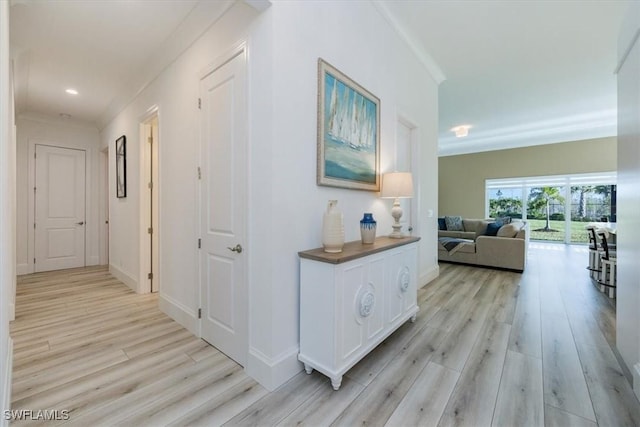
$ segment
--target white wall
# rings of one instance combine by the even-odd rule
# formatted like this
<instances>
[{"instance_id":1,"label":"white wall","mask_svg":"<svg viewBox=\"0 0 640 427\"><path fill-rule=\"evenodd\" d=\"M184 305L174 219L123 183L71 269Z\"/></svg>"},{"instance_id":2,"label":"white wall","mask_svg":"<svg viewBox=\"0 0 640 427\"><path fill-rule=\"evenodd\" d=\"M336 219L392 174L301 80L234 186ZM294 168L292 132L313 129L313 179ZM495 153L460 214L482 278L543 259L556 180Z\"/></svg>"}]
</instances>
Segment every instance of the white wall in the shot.
<instances>
[{"instance_id":1,"label":"white wall","mask_svg":"<svg viewBox=\"0 0 640 427\"><path fill-rule=\"evenodd\" d=\"M316 186L316 161L317 61L320 56L381 99L381 168L383 172L394 170L395 139L398 114L404 113L417 125L419 136L420 169L417 178L419 211L415 232L422 237L420 259L421 277L435 270L435 219L426 218L426 209L437 209L437 162L436 149L437 127L437 87L427 72L370 2L274 2L263 18L269 22L265 31L272 31L272 48L252 53L252 59L265 54L272 57L272 73L270 123L263 132L254 128L252 150L260 150L260 167L253 167L251 207L254 242L252 246L257 262L252 262L251 357L282 366L282 373L276 367L268 379L251 370L263 383L277 385L291 373L284 366L293 365L298 348L299 251L320 246L322 214L329 199L336 199L344 215L346 240L359 240L359 222L364 212L374 212L380 234L391 232L390 200L380 200L376 193Z\"/></svg>"},{"instance_id":2,"label":"white wall","mask_svg":"<svg viewBox=\"0 0 640 427\"><path fill-rule=\"evenodd\" d=\"M437 211L437 85L370 2L275 2L262 15L244 3L238 3L155 80L101 132L101 145L112 144L119 135L128 135L128 198L118 200L111 194L111 218L110 263L118 269L138 278L139 245L134 240L139 234L139 123L149 107L159 106L160 208L160 307L191 330L196 332L199 297L197 269L197 187L196 172L199 141L198 85L201 71L240 40L247 40L249 64L249 238L247 244L250 302L250 354L246 370L268 388L274 388L302 369L296 358L298 349L299 273L297 251L321 246L321 220L328 199L337 199L345 218L346 240L359 239L358 222L365 211L374 213L381 234L391 231L390 201L379 200L376 193L316 186L317 59L323 57L381 99L382 170L393 171L397 115L401 112L418 125L420 166L417 182L418 221L415 232L422 236L420 273L424 278L436 275L435 220L423 214L428 208Z\"/></svg>"},{"instance_id":3,"label":"white wall","mask_svg":"<svg viewBox=\"0 0 640 427\"><path fill-rule=\"evenodd\" d=\"M99 174L100 170L99 159L99 133L96 127L84 123L34 114L21 114L17 121L17 249L17 274L34 273L34 245L33 216L34 202L33 183L35 163L33 155L36 143L60 147L82 149L86 150L86 215L85 222L86 238L85 261L86 265L97 265L99 261Z\"/></svg>"},{"instance_id":4,"label":"white wall","mask_svg":"<svg viewBox=\"0 0 640 427\"><path fill-rule=\"evenodd\" d=\"M12 342L9 330L9 324L13 311L12 304L15 294L15 234L13 230L15 222L15 153L14 130L13 93L12 87L9 51L9 2L1 1L0 6L0 179L0 403L2 411L10 409L12 356ZM3 416L0 420L0 426L9 425Z\"/></svg>"},{"instance_id":5,"label":"white wall","mask_svg":"<svg viewBox=\"0 0 640 427\"><path fill-rule=\"evenodd\" d=\"M627 21L621 32L619 43L619 52L621 67L618 73L618 191L617 195L618 209L618 280L616 336L616 345L628 368L633 372L635 394L640 397L640 266L637 261L640 257L640 194L638 190L640 186L640 42L637 37L640 27L640 4L635 1L627 13Z\"/></svg>"},{"instance_id":6,"label":"white wall","mask_svg":"<svg viewBox=\"0 0 640 427\"><path fill-rule=\"evenodd\" d=\"M110 268L125 273L133 285L138 286L140 271L139 265L140 255L138 241L140 233L140 126L151 108L158 107L159 125L158 149L159 153L159 212L160 272L159 288L161 307L193 332L197 333L196 314L199 303L199 290L197 286L197 173L199 142L199 111L197 107L200 75L214 59L220 56L241 39L247 37L247 29L258 13L244 3L239 3L230 10L192 46L154 80L100 132L101 149L109 145L110 176L115 177L114 143L122 134L127 136L127 198L116 199L115 188L110 187Z\"/></svg>"}]
</instances>

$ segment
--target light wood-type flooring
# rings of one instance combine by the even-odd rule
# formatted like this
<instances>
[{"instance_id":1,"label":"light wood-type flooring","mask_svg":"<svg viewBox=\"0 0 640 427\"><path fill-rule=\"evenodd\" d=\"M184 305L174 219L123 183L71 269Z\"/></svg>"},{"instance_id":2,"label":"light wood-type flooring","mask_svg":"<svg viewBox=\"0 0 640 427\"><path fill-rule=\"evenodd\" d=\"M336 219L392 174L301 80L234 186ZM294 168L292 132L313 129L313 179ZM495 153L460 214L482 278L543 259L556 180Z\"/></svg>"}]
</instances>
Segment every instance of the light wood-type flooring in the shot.
<instances>
[{"instance_id":1,"label":"light wood-type flooring","mask_svg":"<svg viewBox=\"0 0 640 427\"><path fill-rule=\"evenodd\" d=\"M586 267L588 254L585 247L532 243L525 274L441 263L440 277L419 291L420 311L416 323L407 323L346 374L340 391L333 391L329 379L316 372L308 376L303 371L277 390L270 393L246 375L242 368L209 345L196 338L157 309L157 295L136 295L102 268L89 268L22 276L17 287L17 317L11 328L15 346L13 373L13 410L68 410L70 424L83 426L106 425L283 425L496 426L640 426L640 406L615 356L615 305L591 284Z\"/></svg>"}]
</instances>

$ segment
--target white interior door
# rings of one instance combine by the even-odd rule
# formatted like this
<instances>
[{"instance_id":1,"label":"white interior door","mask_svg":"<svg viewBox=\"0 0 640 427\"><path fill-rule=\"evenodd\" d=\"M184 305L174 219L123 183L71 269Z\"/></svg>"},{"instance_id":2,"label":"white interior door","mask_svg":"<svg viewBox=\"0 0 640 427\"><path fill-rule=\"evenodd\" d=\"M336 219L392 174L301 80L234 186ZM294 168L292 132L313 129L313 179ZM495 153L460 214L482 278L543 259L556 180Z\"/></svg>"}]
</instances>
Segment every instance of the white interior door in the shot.
<instances>
[{"instance_id":1,"label":"white interior door","mask_svg":"<svg viewBox=\"0 0 640 427\"><path fill-rule=\"evenodd\" d=\"M141 139L147 143L141 145L140 168L142 176L141 183L141 201L140 270L140 281L142 285L142 292L158 292L160 283L159 262L159 240L160 236L159 221L159 164L158 149L159 145L158 132L158 117L157 112L141 124Z\"/></svg>"},{"instance_id":2,"label":"white interior door","mask_svg":"<svg viewBox=\"0 0 640 427\"><path fill-rule=\"evenodd\" d=\"M85 266L85 151L41 145L36 145L35 174L35 272L80 267Z\"/></svg>"},{"instance_id":3,"label":"white interior door","mask_svg":"<svg viewBox=\"0 0 640 427\"><path fill-rule=\"evenodd\" d=\"M202 337L241 365L245 365L248 348L248 302L246 273L245 236L246 231L247 159L246 153L247 139L245 54L244 50L201 80L202 137L200 198L201 202L201 228L200 279L202 308L201 331Z\"/></svg>"}]
</instances>

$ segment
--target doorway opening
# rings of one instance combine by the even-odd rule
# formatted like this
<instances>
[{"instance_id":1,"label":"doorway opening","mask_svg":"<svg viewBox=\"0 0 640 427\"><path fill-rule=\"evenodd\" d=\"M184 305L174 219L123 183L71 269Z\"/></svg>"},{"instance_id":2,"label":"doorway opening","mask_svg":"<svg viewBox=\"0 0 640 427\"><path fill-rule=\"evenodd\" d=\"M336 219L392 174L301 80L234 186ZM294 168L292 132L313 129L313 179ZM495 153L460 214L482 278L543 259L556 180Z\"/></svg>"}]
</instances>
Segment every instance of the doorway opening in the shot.
<instances>
[{"instance_id":1,"label":"doorway opening","mask_svg":"<svg viewBox=\"0 0 640 427\"><path fill-rule=\"evenodd\" d=\"M397 118L395 161L395 171L402 172L411 172L413 177L414 194L419 194L419 185L420 179L417 175L417 159L419 158L417 143L418 139L417 135L418 131L417 126L410 120L400 114ZM414 229L418 227L417 214L417 203L410 198L402 198L400 203L404 213L400 222L405 233L410 234L418 234L419 230Z\"/></svg>"},{"instance_id":2,"label":"doorway opening","mask_svg":"<svg viewBox=\"0 0 640 427\"><path fill-rule=\"evenodd\" d=\"M140 223L141 227L140 244L141 261L140 270L140 293L158 292L160 287L159 258L160 239L159 218L159 196L160 192L159 177L159 125L158 108L154 106L143 119L141 123L141 135L140 154L141 164L140 170L142 171L140 192L141 196Z\"/></svg>"}]
</instances>

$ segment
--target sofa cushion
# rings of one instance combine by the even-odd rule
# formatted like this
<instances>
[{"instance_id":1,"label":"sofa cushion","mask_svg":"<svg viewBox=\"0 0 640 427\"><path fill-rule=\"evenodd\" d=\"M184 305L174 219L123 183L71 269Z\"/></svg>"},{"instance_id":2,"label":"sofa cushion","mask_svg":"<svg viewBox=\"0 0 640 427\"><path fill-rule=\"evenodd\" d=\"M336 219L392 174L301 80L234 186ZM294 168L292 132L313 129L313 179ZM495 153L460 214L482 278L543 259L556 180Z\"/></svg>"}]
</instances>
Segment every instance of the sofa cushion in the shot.
<instances>
[{"instance_id":1,"label":"sofa cushion","mask_svg":"<svg viewBox=\"0 0 640 427\"><path fill-rule=\"evenodd\" d=\"M478 227L483 223L483 220L479 219L463 219L463 226L465 231L470 232L477 232Z\"/></svg>"},{"instance_id":2,"label":"sofa cushion","mask_svg":"<svg viewBox=\"0 0 640 427\"><path fill-rule=\"evenodd\" d=\"M438 233L438 237L444 237L459 238L473 240L477 237L476 236L474 232L455 231L451 231L447 230L441 231L439 229Z\"/></svg>"},{"instance_id":3,"label":"sofa cushion","mask_svg":"<svg viewBox=\"0 0 640 427\"><path fill-rule=\"evenodd\" d=\"M446 226L446 222L444 217L440 217L439 219L438 217L438 229L441 230L447 230Z\"/></svg>"},{"instance_id":4,"label":"sofa cushion","mask_svg":"<svg viewBox=\"0 0 640 427\"><path fill-rule=\"evenodd\" d=\"M488 225L494 221L484 220L479 220L475 228L476 238L481 235L485 235L487 228Z\"/></svg>"},{"instance_id":5,"label":"sofa cushion","mask_svg":"<svg viewBox=\"0 0 640 427\"><path fill-rule=\"evenodd\" d=\"M504 225L498 230L496 235L499 237L507 237L512 238L516 236L521 227L519 223L512 223Z\"/></svg>"},{"instance_id":6,"label":"sofa cushion","mask_svg":"<svg viewBox=\"0 0 640 427\"><path fill-rule=\"evenodd\" d=\"M461 216L445 216L446 229L449 231L465 231L463 224L463 221Z\"/></svg>"},{"instance_id":7,"label":"sofa cushion","mask_svg":"<svg viewBox=\"0 0 640 427\"><path fill-rule=\"evenodd\" d=\"M489 223L487 226L486 231L483 235L492 236L497 236L497 234L500 229L503 225L503 223L499 221L495 221L497 222Z\"/></svg>"}]
</instances>

